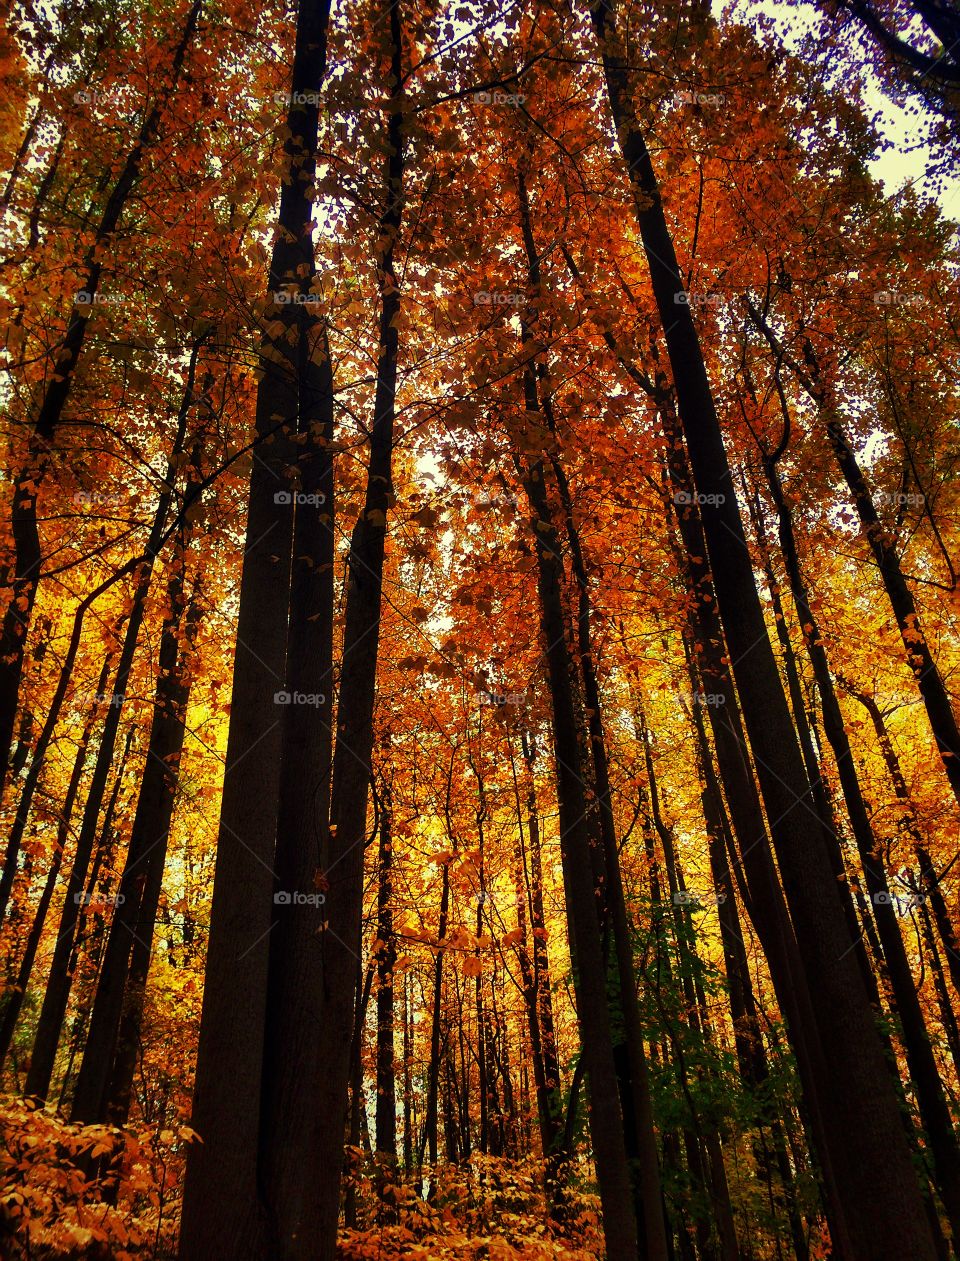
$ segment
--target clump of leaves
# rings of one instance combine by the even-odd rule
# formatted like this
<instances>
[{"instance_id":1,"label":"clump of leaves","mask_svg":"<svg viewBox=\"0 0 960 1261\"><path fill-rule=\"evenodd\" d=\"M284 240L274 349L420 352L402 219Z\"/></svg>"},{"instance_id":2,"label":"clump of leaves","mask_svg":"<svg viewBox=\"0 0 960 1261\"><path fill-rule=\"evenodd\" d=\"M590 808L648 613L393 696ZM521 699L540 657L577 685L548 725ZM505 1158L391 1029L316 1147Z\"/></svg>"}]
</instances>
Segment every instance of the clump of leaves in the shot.
<instances>
[{"instance_id":1,"label":"clump of leaves","mask_svg":"<svg viewBox=\"0 0 960 1261\"><path fill-rule=\"evenodd\" d=\"M181 1178L182 1157L178 1154L193 1135L188 1129L137 1134L104 1125L76 1126L12 1097L0 1099L0 1251L5 1257L53 1260L61 1258L110 1258L114 1261L172 1255L176 1210L174 1197Z\"/></svg>"},{"instance_id":2,"label":"clump of leaves","mask_svg":"<svg viewBox=\"0 0 960 1261\"><path fill-rule=\"evenodd\" d=\"M563 1232L550 1223L544 1196L542 1162L531 1158L517 1161L476 1154L462 1164L438 1168L420 1184L397 1175L377 1192L377 1179L362 1168L357 1171L355 1184L362 1202L367 1228L342 1232L337 1255L344 1261L385 1261L392 1257L426 1261L450 1256L469 1261L511 1261L518 1257L534 1261L587 1261L604 1255L598 1198L580 1191L569 1194Z\"/></svg>"}]
</instances>

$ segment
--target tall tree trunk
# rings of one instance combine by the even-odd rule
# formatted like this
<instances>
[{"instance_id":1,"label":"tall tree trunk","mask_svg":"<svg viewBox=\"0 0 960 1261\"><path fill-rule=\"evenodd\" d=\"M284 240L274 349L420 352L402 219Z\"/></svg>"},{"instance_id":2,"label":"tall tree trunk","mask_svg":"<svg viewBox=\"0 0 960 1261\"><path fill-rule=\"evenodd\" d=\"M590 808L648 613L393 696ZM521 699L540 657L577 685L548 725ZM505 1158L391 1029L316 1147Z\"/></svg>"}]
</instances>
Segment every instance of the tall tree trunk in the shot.
<instances>
[{"instance_id":1,"label":"tall tree trunk","mask_svg":"<svg viewBox=\"0 0 960 1261\"><path fill-rule=\"evenodd\" d=\"M585 785L590 779L590 757L584 736L575 652L564 602L565 584L563 550L547 497L542 458L524 469L524 485L530 504L537 559L540 613L551 696L561 839L561 859L574 965L575 995L591 1099L590 1120L608 1254L625 1258L637 1255L638 1233L626 1148L606 989L606 963L598 916L595 863L591 852L590 811ZM529 364L524 373L525 418L529 427L543 428L534 369Z\"/></svg>"},{"instance_id":2,"label":"tall tree trunk","mask_svg":"<svg viewBox=\"0 0 960 1261\"><path fill-rule=\"evenodd\" d=\"M393 917L393 870L392 793L387 771L384 779L381 800L377 898L377 937L380 944L377 954L376 1113L375 1121L376 1151L384 1166L383 1177L390 1178L397 1159L397 1141L395 1071L395 1025L394 970L397 954Z\"/></svg>"},{"instance_id":3,"label":"tall tree trunk","mask_svg":"<svg viewBox=\"0 0 960 1261\"><path fill-rule=\"evenodd\" d=\"M960 1073L960 1028L950 1000L936 939L926 901L921 897L918 909L921 927L921 936L929 958L942 1022L955 1071Z\"/></svg>"},{"instance_id":4,"label":"tall tree trunk","mask_svg":"<svg viewBox=\"0 0 960 1261\"><path fill-rule=\"evenodd\" d=\"M570 492L559 455L551 457L558 513L563 521L576 584L575 637L572 633L570 647L580 666L571 658L570 669L579 676L585 731L577 739L590 751L583 768L595 788L598 809L589 812L598 829L602 861L601 913L611 930L618 1002L613 1004L614 1025L622 1024L625 1040L625 1073L621 1068L621 1105L628 1156L634 1161L636 1218L643 1248L650 1261L667 1261L666 1227L663 1218L658 1156L636 988L632 940L624 896L615 823L612 808L601 699L593 657L591 593ZM542 415L552 437L556 439L556 425L543 364L532 358L525 367L524 386L527 414ZM521 230L527 261L529 292L539 294L542 280L540 261L532 229L529 195L524 170L519 170L517 179ZM554 515L545 477L545 465L542 460L528 469L523 483L536 518L535 531L541 531ZM538 313L531 306L522 321L524 344L531 344ZM562 579L563 567L561 559L556 577Z\"/></svg>"},{"instance_id":5,"label":"tall tree trunk","mask_svg":"<svg viewBox=\"0 0 960 1261\"><path fill-rule=\"evenodd\" d=\"M410 1002L408 994L408 974L406 969L403 974L403 1070L402 1074L403 1126L403 1163L405 1172L408 1176L412 1172L414 1157L414 1144L413 1139L415 1124L413 1111L414 1107L412 1075L411 1067L412 1041Z\"/></svg>"},{"instance_id":6,"label":"tall tree trunk","mask_svg":"<svg viewBox=\"0 0 960 1261\"><path fill-rule=\"evenodd\" d=\"M194 402L194 388L199 343L194 343L178 417L178 426L162 491L157 504L143 563L139 565L132 605L119 658L114 693L108 706L72 865L25 1088L26 1095L37 1100L46 1100L72 983L71 959L77 934L86 879L98 827L103 796L113 759L118 729L144 617L156 558L164 538L173 496L171 488L176 476L176 462L183 450L189 413Z\"/></svg>"},{"instance_id":7,"label":"tall tree trunk","mask_svg":"<svg viewBox=\"0 0 960 1261\"><path fill-rule=\"evenodd\" d=\"M373 963L363 972L362 961L358 959L355 989L356 1007L353 1033L350 1045L350 1063L347 1143L350 1147L353 1165L344 1196L344 1221L347 1229L356 1229L358 1222L358 1208L357 1185L360 1174L361 1143L365 1114L363 1059L363 1044L367 1010L374 972Z\"/></svg>"},{"instance_id":8,"label":"tall tree trunk","mask_svg":"<svg viewBox=\"0 0 960 1261\"><path fill-rule=\"evenodd\" d=\"M286 1248L304 1248L323 1132L330 1120L315 1109L314 1090L325 1073L317 1033L323 1022L323 925L326 914L323 864L329 841L333 714L334 549L333 384L332 370L323 330L314 330L316 362L301 365L299 480L293 542L293 567L285 687L291 702L285 711L275 872L276 883L270 957L263 1071L261 1182L271 1229L271 1255L287 1256Z\"/></svg>"},{"instance_id":9,"label":"tall tree trunk","mask_svg":"<svg viewBox=\"0 0 960 1261\"><path fill-rule=\"evenodd\" d=\"M692 630L695 641L696 671L704 696L714 700L706 707L713 735L716 759L727 798L738 853L731 852L748 913L763 947L803 1084L811 1140L820 1163L825 1201L835 1250L848 1235L834 1167L837 1138L827 1136L834 1119L829 1103L833 1078L813 1020L813 1003L774 862L764 815L742 725L737 696L707 560L706 544L684 441L672 403L660 385L659 398L668 440L667 461L674 492L673 509L683 548L679 563L686 571Z\"/></svg>"},{"instance_id":10,"label":"tall tree trunk","mask_svg":"<svg viewBox=\"0 0 960 1261\"><path fill-rule=\"evenodd\" d=\"M12 1044L15 1027L21 1009L61 867L69 834L71 817L82 779L90 741L100 710L99 702L95 700L90 706L77 749L70 778L58 820L56 840L50 866L27 939L14 986L7 998L0 1027L0 1067L4 1062ZM97 686L97 695L102 695L106 687L111 665L109 653L102 667Z\"/></svg>"},{"instance_id":11,"label":"tall tree trunk","mask_svg":"<svg viewBox=\"0 0 960 1261\"><path fill-rule=\"evenodd\" d=\"M796 1261L806 1261L808 1253L803 1224L792 1189L792 1177L783 1134L774 1099L767 1088L770 1074L735 893L735 886L727 855L733 850L733 840L720 786L714 770L701 707L694 704L691 713L697 741L698 763L703 789L702 798L712 876L716 897L735 1046L741 1078L755 1094L762 1123L770 1127L773 1144L773 1156L781 1180ZM768 1147L762 1137L755 1149L759 1169L768 1185L773 1203L772 1179L773 1171ZM684 647L693 693L706 691L697 672L690 647L685 636Z\"/></svg>"},{"instance_id":12,"label":"tall tree trunk","mask_svg":"<svg viewBox=\"0 0 960 1261\"><path fill-rule=\"evenodd\" d=\"M179 82L186 54L197 28L203 0L194 0L172 58L169 76L125 158L84 259L84 285L90 302L73 307L64 337L51 353L52 368L30 434L24 463L14 481L11 516L14 556L1 581L12 591L0 632L0 791L5 779L21 680L25 644L40 579L42 554L37 522L37 494L52 463L52 441L61 422L85 340L93 300L98 291L108 245L140 175L143 158L156 139L162 115Z\"/></svg>"},{"instance_id":13,"label":"tall tree trunk","mask_svg":"<svg viewBox=\"0 0 960 1261\"><path fill-rule=\"evenodd\" d=\"M443 864L437 934L438 944L434 964L432 1009L431 1014L430 1057L428 1071L424 1131L417 1164L422 1167L424 1159L424 1152L429 1151L430 1168L436 1167L438 1155L438 1097L442 1014L443 962L449 917L450 896L449 861ZM451 758L450 774L452 778L453 762Z\"/></svg>"},{"instance_id":14,"label":"tall tree trunk","mask_svg":"<svg viewBox=\"0 0 960 1261\"><path fill-rule=\"evenodd\" d=\"M381 292L379 352L364 506L352 534L348 564L336 740L333 768L330 843L321 865L327 887L326 926L319 940L322 971L322 1018L317 1033L317 1060L321 1073L310 1098L317 1115L314 1170L296 1249L290 1252L291 1260L332 1261L336 1246L342 1142L338 1119L345 1115L349 1067L344 1054L344 1029L349 1027L355 983L354 963L360 949L364 846L371 761L387 518L393 499L392 464L398 369L400 292L395 260L404 202L403 177L406 128L403 32L399 0L384 0L384 27L389 33L389 61L383 73L388 90L383 205L375 260Z\"/></svg>"},{"instance_id":15,"label":"tall tree trunk","mask_svg":"<svg viewBox=\"0 0 960 1261\"><path fill-rule=\"evenodd\" d=\"M148 865L136 921L123 1004L101 1117L114 1126L126 1125L130 1109L137 1056L140 1049L147 983L165 863L166 839L175 802L176 776L181 755L190 685L185 672L189 667L181 661L178 665L178 673L170 689L171 718L179 716L179 742L168 762L169 771L166 795L157 814L157 820L163 829L163 854L159 844ZM187 607L184 619L186 647L191 649L198 624L198 609L194 602Z\"/></svg>"},{"instance_id":16,"label":"tall tree trunk","mask_svg":"<svg viewBox=\"0 0 960 1261\"><path fill-rule=\"evenodd\" d=\"M960 947L935 866L923 839L900 763L887 729L883 713L873 696L855 688L847 681L841 678L841 683L851 696L858 700L868 712L879 742L886 766L894 786L895 795L905 809L901 822L902 830L914 849L920 868L921 887L929 901L944 949L951 978L956 992L960 996Z\"/></svg>"},{"instance_id":17,"label":"tall tree trunk","mask_svg":"<svg viewBox=\"0 0 960 1261\"><path fill-rule=\"evenodd\" d=\"M920 1114L930 1144L936 1185L946 1211L954 1238L960 1240L960 1150L901 933L880 846L872 828L818 622L807 593L800 562L791 511L787 505L777 465L789 440L789 408L781 386L776 380L785 424L783 438L777 452L765 453L764 468L778 518L781 549L794 602L820 698L825 731L835 759L848 816L859 853L892 992L894 1008L901 1025L909 1073L915 1085Z\"/></svg>"},{"instance_id":18,"label":"tall tree trunk","mask_svg":"<svg viewBox=\"0 0 960 1261\"><path fill-rule=\"evenodd\" d=\"M720 699L708 709L718 765L729 804L731 822L739 853L730 852L746 909L763 946L803 1084L812 1143L817 1152L835 1255L850 1256L843 1243L850 1237L834 1166L845 1144L829 1102L834 1080L816 1029L812 997L802 967L798 947L780 883L742 723L710 571L695 487L671 386L658 368L654 381L634 365L610 330L605 331L604 340L632 382L653 398L662 419L667 440L667 463L674 492L672 505L683 544L681 570L686 569L698 663L706 692ZM563 253L575 282L582 284L580 272L568 250Z\"/></svg>"},{"instance_id":19,"label":"tall tree trunk","mask_svg":"<svg viewBox=\"0 0 960 1261\"><path fill-rule=\"evenodd\" d=\"M839 833L839 825L822 771L804 695L797 658L784 609L759 506L754 497L748 503L761 554L761 560L770 598L794 723L817 814L821 822L831 866L856 957L867 993L875 1010L880 1012L880 993L864 938L873 934L873 926L866 906L861 906L862 922L858 919L851 879Z\"/></svg>"},{"instance_id":20,"label":"tall tree trunk","mask_svg":"<svg viewBox=\"0 0 960 1261\"><path fill-rule=\"evenodd\" d=\"M130 960L138 936L145 936L149 954L166 855L184 739L189 684L186 678L186 653L196 633L197 602L188 607L184 569L188 544L186 526L167 587L168 607L163 624L157 662L157 684L143 776L119 889L119 893L93 1004L86 1045L74 1093L71 1120L82 1124L101 1123L107 1119L108 1089L125 1004L143 1002L131 987ZM192 497L189 490L185 498L186 509Z\"/></svg>"},{"instance_id":21,"label":"tall tree trunk","mask_svg":"<svg viewBox=\"0 0 960 1261\"><path fill-rule=\"evenodd\" d=\"M641 718L651 817L661 842L672 905L678 964L688 1019L709 1047L713 1037L708 1018L703 980L703 969L689 925L684 920L682 908L690 899L676 850L672 831L663 818L649 730ZM740 1261L740 1253L722 1152L720 1134L713 1125L705 1128L694 1114L696 1135L706 1154L706 1160L698 1160L698 1176L712 1204L713 1220L719 1243L719 1255L725 1261ZM686 1068L678 1061L678 1071L685 1076Z\"/></svg>"},{"instance_id":22,"label":"tall tree trunk","mask_svg":"<svg viewBox=\"0 0 960 1261\"><path fill-rule=\"evenodd\" d=\"M892 1251L924 1261L934 1261L935 1250L872 1009L850 949L852 945L830 867L822 826L810 827L810 790L772 650L754 578L725 448L691 311L676 300L684 288L650 156L635 116L627 64L608 0L594 0L591 14L600 46L612 114L635 196L635 211L669 355L677 398L698 492L705 497L702 516L719 607L801 955L812 988L820 993L815 1015L823 1042L831 1047L836 1085L832 1102L846 1148L844 1165L837 1169L851 1226L849 1256L866 1258Z\"/></svg>"},{"instance_id":23,"label":"tall tree trunk","mask_svg":"<svg viewBox=\"0 0 960 1261\"><path fill-rule=\"evenodd\" d=\"M61 668L58 683L50 702L44 724L38 736L30 767L25 778L17 810L6 845L3 870L0 874L0 921L6 912L16 875L23 837L29 820L33 798L42 772L47 751L53 738L81 646L83 625L86 613L97 598L140 565L147 558L142 555L132 559L82 599L75 610L71 635ZM115 631L118 635L123 619L117 621ZM97 696L104 696L102 690Z\"/></svg>"},{"instance_id":24,"label":"tall tree trunk","mask_svg":"<svg viewBox=\"0 0 960 1261\"><path fill-rule=\"evenodd\" d=\"M511 759L517 815L517 839L514 857L514 881L519 939L517 946L524 1002L526 1010L537 1107L537 1114L542 1153L547 1165L547 1190L552 1204L555 1200L555 1150L560 1131L560 1111L559 1076L555 1044L546 1045L541 1017L541 988L545 982L531 952L528 930L528 903L531 893L523 813L515 762L511 751ZM535 796L531 804L528 796L526 826L531 836L529 847L533 848L533 830L537 828ZM535 792L532 779L529 786L530 796Z\"/></svg>"},{"instance_id":25,"label":"tall tree trunk","mask_svg":"<svg viewBox=\"0 0 960 1261\"><path fill-rule=\"evenodd\" d=\"M311 192L318 133L317 96L325 74L329 0L305 0L298 8L287 137L280 182L279 229L272 254L267 286L276 313L261 346L262 377L257 392L256 437L260 458L253 463L239 606L237 642L192 1122L202 1141L191 1146L187 1162L179 1252L184 1261L264 1255L267 1224L259 1193L264 1049L271 936L277 888L274 865L280 804L281 758L285 728L278 705L285 681L294 517L287 474L296 464L295 436L304 403L303 368L306 303L279 302L280 293L305 295L313 269ZM251 778L247 757L256 752L259 774ZM303 1123L316 1116L319 1102L315 1101ZM336 1137L342 1147L342 1111ZM306 1177L316 1176L312 1167L299 1172Z\"/></svg>"},{"instance_id":26,"label":"tall tree trunk","mask_svg":"<svg viewBox=\"0 0 960 1261\"><path fill-rule=\"evenodd\" d=\"M778 356L788 364L819 410L840 471L853 499L863 536L875 561L902 638L907 662L916 678L947 778L955 796L960 804L960 730L950 697L922 629L914 598L903 573L898 552L890 534L880 519L867 481L845 429L832 386L824 379L811 343L805 338L803 345L805 367L797 362L783 347L760 311L747 299L750 316Z\"/></svg>"}]
</instances>

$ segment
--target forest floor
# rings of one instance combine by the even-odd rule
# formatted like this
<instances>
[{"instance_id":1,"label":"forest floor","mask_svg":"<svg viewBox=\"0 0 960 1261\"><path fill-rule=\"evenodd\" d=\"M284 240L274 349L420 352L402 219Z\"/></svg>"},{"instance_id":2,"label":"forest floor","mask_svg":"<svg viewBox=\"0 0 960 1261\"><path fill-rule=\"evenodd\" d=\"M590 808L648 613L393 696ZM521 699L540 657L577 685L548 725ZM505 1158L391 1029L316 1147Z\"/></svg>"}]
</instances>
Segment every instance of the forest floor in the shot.
<instances>
[{"instance_id":1,"label":"forest floor","mask_svg":"<svg viewBox=\"0 0 960 1261\"><path fill-rule=\"evenodd\" d=\"M195 1137L191 1129L123 1131L106 1126L72 1126L48 1111L33 1109L16 1097L0 1099L0 1256L11 1261L64 1261L68 1258L87 1258L91 1261L175 1261L185 1154ZM599 1202L588 1184L571 1188L567 1220L561 1233L550 1225L543 1193L541 1163L532 1160L512 1161L475 1155L461 1165L438 1167L432 1187L407 1179L383 1185L381 1200L369 1160L359 1150L354 1155L346 1186L347 1211L357 1228L342 1230L337 1250L340 1261L433 1261L440 1258L477 1261L591 1261L603 1255ZM120 1171L119 1195L111 1167Z\"/></svg>"}]
</instances>

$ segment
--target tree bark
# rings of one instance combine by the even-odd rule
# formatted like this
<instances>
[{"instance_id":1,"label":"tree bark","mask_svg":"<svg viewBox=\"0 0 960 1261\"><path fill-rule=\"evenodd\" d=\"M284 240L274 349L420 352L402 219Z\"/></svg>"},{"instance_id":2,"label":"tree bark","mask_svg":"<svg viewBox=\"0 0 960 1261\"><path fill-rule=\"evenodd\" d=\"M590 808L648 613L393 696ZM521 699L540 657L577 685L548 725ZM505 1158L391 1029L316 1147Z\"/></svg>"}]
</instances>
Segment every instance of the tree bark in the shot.
<instances>
[{"instance_id":1,"label":"tree bark","mask_svg":"<svg viewBox=\"0 0 960 1261\"><path fill-rule=\"evenodd\" d=\"M185 674L185 656L196 632L197 612L195 603L188 609L183 568L187 541L181 540L167 592L169 603L162 630L157 663L157 684L143 776L112 922L94 999L86 1043L72 1103L71 1120L83 1124L102 1123L107 1119L110 1078L124 1006L143 1001L131 985L130 959L138 937L145 937L149 953L166 855L184 739L189 684Z\"/></svg>"},{"instance_id":2,"label":"tree bark","mask_svg":"<svg viewBox=\"0 0 960 1261\"><path fill-rule=\"evenodd\" d=\"M143 562L138 569L133 600L118 663L114 692L106 714L68 883L25 1089L28 1097L43 1101L48 1093L72 982L71 957L75 947L85 883L98 829L100 810L113 759L119 725L144 616L156 558L163 540L173 497L171 487L176 475L176 461L183 449L189 413L195 400L193 392L199 343L194 345L178 417L178 424L163 489L159 497Z\"/></svg>"},{"instance_id":3,"label":"tree bark","mask_svg":"<svg viewBox=\"0 0 960 1261\"><path fill-rule=\"evenodd\" d=\"M70 828L70 822L83 775L87 752L99 712L99 705L95 700L90 706L77 749L71 774L61 810L52 860L28 936L14 987L7 998L0 1027L0 1067L4 1062L12 1044L15 1028L32 971L43 930L61 867ZM96 693L101 696L106 688L112 658L108 655L101 670Z\"/></svg>"},{"instance_id":4,"label":"tree bark","mask_svg":"<svg viewBox=\"0 0 960 1261\"><path fill-rule=\"evenodd\" d=\"M613 118L635 196L635 210L670 359L679 408L698 492L705 498L702 515L719 607L804 967L820 999L814 1012L823 1041L832 1048L838 1129L846 1137L847 1159L842 1170L844 1203L851 1221L850 1256L867 1258L891 1251L933 1261L935 1251L871 1006L850 949L851 941L830 869L821 825L810 825L810 789L777 670L754 579L728 461L700 346L689 306L676 301L684 289L650 156L634 115L627 66L609 2L596 0L591 12L601 51Z\"/></svg>"},{"instance_id":5,"label":"tree bark","mask_svg":"<svg viewBox=\"0 0 960 1261\"><path fill-rule=\"evenodd\" d=\"M840 471L852 496L860 523L862 536L870 548L901 635L907 662L915 676L947 778L955 796L960 804L960 730L950 697L921 627L915 601L902 571L898 552L876 509L870 489L844 427L841 414L833 399L833 391L823 377L813 348L807 339L804 343L805 367L797 362L784 348L762 315L748 298L748 310L755 324L767 339L771 347L788 365L818 408Z\"/></svg>"},{"instance_id":6,"label":"tree bark","mask_svg":"<svg viewBox=\"0 0 960 1261\"><path fill-rule=\"evenodd\" d=\"M269 939L274 922L275 870L284 725L278 703L285 681L294 517L287 474L296 464L295 436L304 400L303 374L305 302L279 301L279 294L303 299L313 270L311 177L315 166L319 113L316 98L325 74L329 0L305 0L298 9L291 89L279 204L279 231L272 254L267 286L282 333L266 333L261 346L262 378L257 391L256 434L259 456L252 469L237 632L237 646L202 1013L192 1123L202 1141L191 1146L187 1162L180 1247L182 1261L227 1261L240 1254L255 1258L266 1253L267 1217L262 1204L260 1170L264 1046L270 958ZM259 774L251 778L247 757L256 752Z\"/></svg>"},{"instance_id":7,"label":"tree bark","mask_svg":"<svg viewBox=\"0 0 960 1261\"><path fill-rule=\"evenodd\" d=\"M42 554L37 522L37 493L51 466L52 442L61 422L82 351L94 297L98 291L106 248L137 182L144 156L155 140L163 113L179 82L186 54L197 28L203 0L194 0L172 58L169 80L144 122L133 146L128 153L105 206L83 264L85 290L91 302L74 306L64 337L51 354L53 370L46 387L30 435L24 464L14 480L11 514L14 559L5 569L2 583L12 590L0 633L0 792L5 781L21 679L25 644L38 587Z\"/></svg>"}]
</instances>

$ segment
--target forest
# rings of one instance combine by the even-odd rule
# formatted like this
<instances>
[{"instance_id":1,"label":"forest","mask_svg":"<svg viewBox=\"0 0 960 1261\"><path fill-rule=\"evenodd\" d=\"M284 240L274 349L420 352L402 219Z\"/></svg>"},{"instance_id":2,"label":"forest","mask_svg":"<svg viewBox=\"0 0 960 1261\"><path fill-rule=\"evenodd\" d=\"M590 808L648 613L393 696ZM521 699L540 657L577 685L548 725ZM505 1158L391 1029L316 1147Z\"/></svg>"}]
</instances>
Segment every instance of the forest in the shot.
<instances>
[{"instance_id":1,"label":"forest","mask_svg":"<svg viewBox=\"0 0 960 1261\"><path fill-rule=\"evenodd\" d=\"M0 854L0 1257L16 1261L480 1261L960 1261L960 2L953 0L232 0L8 0L0 53Z\"/></svg>"}]
</instances>

